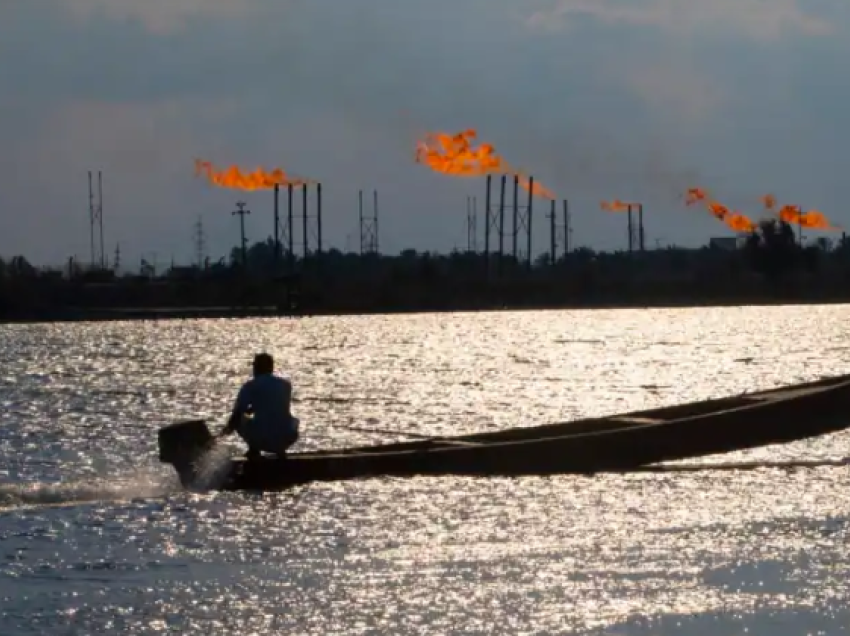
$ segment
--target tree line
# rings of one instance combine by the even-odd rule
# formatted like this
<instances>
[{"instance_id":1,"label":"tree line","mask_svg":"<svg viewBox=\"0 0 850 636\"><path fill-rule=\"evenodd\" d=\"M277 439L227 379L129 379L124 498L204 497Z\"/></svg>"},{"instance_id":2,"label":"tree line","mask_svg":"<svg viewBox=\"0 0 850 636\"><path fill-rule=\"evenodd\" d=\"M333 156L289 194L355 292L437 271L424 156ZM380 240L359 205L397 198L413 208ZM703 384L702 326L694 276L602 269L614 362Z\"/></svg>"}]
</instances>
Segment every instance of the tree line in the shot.
<instances>
[{"instance_id":1,"label":"tree line","mask_svg":"<svg viewBox=\"0 0 850 636\"><path fill-rule=\"evenodd\" d=\"M843 234L838 240L818 239L804 245L794 227L778 219L763 220L754 231L741 237L736 248L711 245L693 249L670 247L639 252L602 252L583 247L555 257L541 253L530 263L525 259L460 250L444 253L406 249L395 255L347 253L334 249L305 257L280 251L271 237L242 249L234 248L228 258L155 272L144 262L137 273L117 276L112 271L89 271L70 261L66 271L38 269L20 255L0 262L0 313L21 307L227 305L271 304L289 310L341 312L609 304L755 302L766 297L850 300L850 243Z\"/></svg>"}]
</instances>

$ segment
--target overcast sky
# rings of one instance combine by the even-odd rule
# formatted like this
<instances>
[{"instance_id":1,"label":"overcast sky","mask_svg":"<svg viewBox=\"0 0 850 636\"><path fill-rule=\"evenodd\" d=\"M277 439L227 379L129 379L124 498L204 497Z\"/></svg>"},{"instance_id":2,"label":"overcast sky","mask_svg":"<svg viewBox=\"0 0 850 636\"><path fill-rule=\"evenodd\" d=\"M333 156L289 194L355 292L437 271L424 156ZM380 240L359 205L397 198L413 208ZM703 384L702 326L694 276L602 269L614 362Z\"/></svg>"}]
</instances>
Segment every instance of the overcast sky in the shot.
<instances>
[{"instance_id":1,"label":"overcast sky","mask_svg":"<svg viewBox=\"0 0 850 636\"><path fill-rule=\"evenodd\" d=\"M416 139L427 131L474 129L512 164L525 169L571 204L575 244L610 250L626 244L624 217L599 211L601 198L637 199L645 203L647 243L697 245L728 233L722 224L680 202L684 188L701 185L723 202L758 216L758 197L772 191L780 201L820 209L838 224L850 225L850 213L844 209L850 150L850 5L844 0L156 0L1 0L0 19L0 255L25 254L38 263L62 263L70 254L89 259L87 170L103 170L105 238L109 255L120 242L125 261L136 264L141 255L187 263L193 256L193 225L202 217L210 256L222 255L238 241L238 220L230 214L240 197L249 204L248 237L254 241L272 233L271 192L241 193L214 187L194 175L195 157L223 166L276 168L323 181L325 245L357 248L357 189L379 189L382 251L395 252L405 247L443 251L466 245L465 197L475 195L483 212L484 180L442 176L413 161ZM535 242L541 251L547 247L544 201L535 208Z\"/></svg>"}]
</instances>

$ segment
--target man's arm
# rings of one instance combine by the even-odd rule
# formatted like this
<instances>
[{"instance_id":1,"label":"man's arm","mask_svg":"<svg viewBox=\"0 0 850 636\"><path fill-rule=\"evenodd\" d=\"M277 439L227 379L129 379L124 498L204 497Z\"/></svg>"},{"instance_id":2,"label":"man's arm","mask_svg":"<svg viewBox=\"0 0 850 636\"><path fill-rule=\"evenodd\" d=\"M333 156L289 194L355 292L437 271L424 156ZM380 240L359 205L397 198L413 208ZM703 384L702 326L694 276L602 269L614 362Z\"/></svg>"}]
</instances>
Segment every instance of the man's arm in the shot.
<instances>
[{"instance_id":1,"label":"man's arm","mask_svg":"<svg viewBox=\"0 0 850 636\"><path fill-rule=\"evenodd\" d=\"M247 383L240 388L230 416L226 425L219 435L224 437L234 432L240 423L243 415L247 410L249 405L248 394L248 385Z\"/></svg>"},{"instance_id":2,"label":"man's arm","mask_svg":"<svg viewBox=\"0 0 850 636\"><path fill-rule=\"evenodd\" d=\"M291 405L293 394L293 389L292 385L290 381L284 378L284 403L286 415L291 418L292 416L291 409Z\"/></svg>"}]
</instances>

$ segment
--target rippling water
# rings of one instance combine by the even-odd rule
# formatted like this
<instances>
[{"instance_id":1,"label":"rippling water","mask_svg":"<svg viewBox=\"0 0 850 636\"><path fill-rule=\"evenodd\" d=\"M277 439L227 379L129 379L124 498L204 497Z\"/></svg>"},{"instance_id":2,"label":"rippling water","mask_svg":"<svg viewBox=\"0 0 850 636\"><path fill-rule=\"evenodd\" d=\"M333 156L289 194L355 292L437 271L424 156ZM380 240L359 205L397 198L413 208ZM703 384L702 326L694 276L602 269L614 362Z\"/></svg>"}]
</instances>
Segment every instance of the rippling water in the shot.
<instances>
[{"instance_id":1,"label":"rippling water","mask_svg":"<svg viewBox=\"0 0 850 636\"><path fill-rule=\"evenodd\" d=\"M392 440L344 429L347 424L430 434L451 434L535 424L686 401L850 372L847 306L505 313L263 320L0 326L0 600L0 634L118 633L243 634L653 634L837 634L850 633L848 527L850 468L510 479L423 478L312 485L279 495L182 493L169 469L156 463L155 428L175 419L202 416L221 426L254 352L269 349L294 381L303 431L302 449ZM850 434L841 434L711 460L745 459L832 459L850 456Z\"/></svg>"}]
</instances>

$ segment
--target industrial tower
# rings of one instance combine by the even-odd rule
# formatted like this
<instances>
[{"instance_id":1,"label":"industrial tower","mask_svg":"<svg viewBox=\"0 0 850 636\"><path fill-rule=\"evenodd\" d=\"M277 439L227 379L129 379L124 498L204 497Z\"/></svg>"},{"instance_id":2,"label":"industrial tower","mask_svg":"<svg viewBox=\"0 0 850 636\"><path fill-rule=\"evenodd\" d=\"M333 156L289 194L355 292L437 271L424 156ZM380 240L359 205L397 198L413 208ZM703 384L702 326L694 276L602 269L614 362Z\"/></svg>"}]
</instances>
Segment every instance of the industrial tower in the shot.
<instances>
[{"instance_id":1,"label":"industrial tower","mask_svg":"<svg viewBox=\"0 0 850 636\"><path fill-rule=\"evenodd\" d=\"M99 268L106 269L106 258L104 249L102 173L98 170L98 201L96 206L95 204L92 179L92 171L88 171L89 203L90 239L90 265L91 269ZM99 235L99 240L96 240L96 231Z\"/></svg>"}]
</instances>

